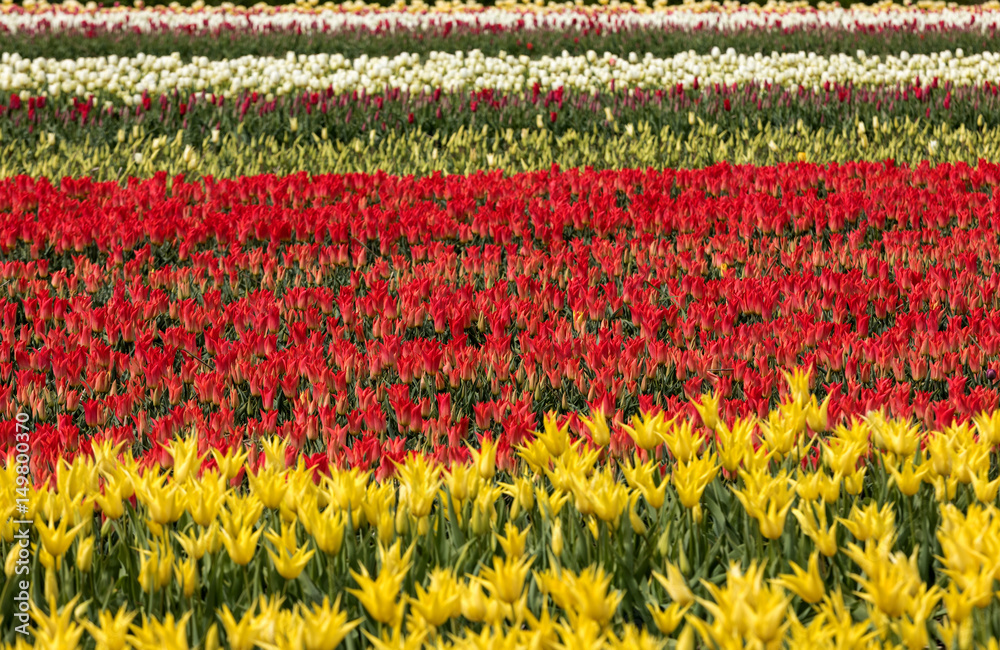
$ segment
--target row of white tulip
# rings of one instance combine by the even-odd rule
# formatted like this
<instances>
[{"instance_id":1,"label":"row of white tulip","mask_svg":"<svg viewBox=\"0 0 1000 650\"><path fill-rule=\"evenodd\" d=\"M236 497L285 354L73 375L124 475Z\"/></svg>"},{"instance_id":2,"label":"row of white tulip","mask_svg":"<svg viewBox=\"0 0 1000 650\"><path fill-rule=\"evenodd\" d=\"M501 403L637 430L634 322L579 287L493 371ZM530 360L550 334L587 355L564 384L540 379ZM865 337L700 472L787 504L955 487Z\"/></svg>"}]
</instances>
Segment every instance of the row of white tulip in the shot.
<instances>
[{"instance_id":1,"label":"row of white tulip","mask_svg":"<svg viewBox=\"0 0 1000 650\"><path fill-rule=\"evenodd\" d=\"M545 90L562 87L593 92L611 87L653 89L700 83L741 84L754 81L794 88L800 85L818 89L826 82L867 86L906 84L919 80L966 85L1000 81L1000 53L964 54L961 50L928 55L868 56L864 54L823 56L801 53L743 55L715 48L710 54L683 53L667 58L630 54L620 57L609 53L537 58L510 55L486 56L478 51L450 53L433 52L423 58L416 54L371 58L365 55L352 60L337 54L297 55L289 53L283 58L247 56L235 59L212 61L202 56L186 62L179 56L93 57L73 60L27 59L7 52L0 57L0 91L31 95L94 95L131 103L139 101L141 93L206 92L231 96L242 91L256 91L265 95L280 95L331 88L337 93L365 90L371 93L396 88L416 93L490 88L503 91L530 89L537 83Z\"/></svg>"},{"instance_id":2,"label":"row of white tulip","mask_svg":"<svg viewBox=\"0 0 1000 650\"><path fill-rule=\"evenodd\" d=\"M293 7L270 10L235 11L206 8L194 11L118 8L86 10L49 9L38 11L27 11L17 8L0 11L0 32L69 31L96 27L111 30L167 31L172 30L216 31L221 29L252 32L301 29L306 32L335 31L357 29L415 30L437 28L449 22L456 27L538 30L627 29L643 28L685 30L805 29L828 28L848 30L901 29L916 31L951 29L997 30L1000 25L1000 7L985 6L928 10L899 6L814 9L774 6L769 10L753 7L731 8L713 11L695 10L683 6L644 11L629 8L610 11L594 11L581 8L541 11L496 8L442 12L397 10L379 11L347 11L340 9L304 9Z\"/></svg>"}]
</instances>

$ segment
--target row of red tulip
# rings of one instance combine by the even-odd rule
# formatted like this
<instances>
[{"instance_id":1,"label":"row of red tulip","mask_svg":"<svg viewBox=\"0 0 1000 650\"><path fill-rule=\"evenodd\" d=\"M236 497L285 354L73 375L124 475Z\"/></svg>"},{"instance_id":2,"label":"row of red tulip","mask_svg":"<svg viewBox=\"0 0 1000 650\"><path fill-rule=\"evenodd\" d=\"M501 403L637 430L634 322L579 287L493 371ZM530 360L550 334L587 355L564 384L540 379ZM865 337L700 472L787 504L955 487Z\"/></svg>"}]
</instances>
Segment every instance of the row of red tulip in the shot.
<instances>
[{"instance_id":1,"label":"row of red tulip","mask_svg":"<svg viewBox=\"0 0 1000 650\"><path fill-rule=\"evenodd\" d=\"M938 427L998 406L994 363L1000 347L1000 279L994 187L1000 166L909 168L886 164L609 172L572 171L503 176L400 178L378 175L262 177L188 183L163 176L125 184L20 178L0 182L0 251L7 260L0 267L0 411L6 419L28 410L38 424L35 476L45 477L59 457L85 449L96 432L143 443L150 461L168 461L161 445L181 428L192 427L212 446L240 443L263 433L279 433L315 461L392 468L390 460L415 443L445 459L461 456L471 435L496 437L502 466L535 427L541 411L603 411L619 421L640 410L696 415L686 399L714 389L723 415L765 414L783 389L779 368L811 364L831 422L878 408ZM630 438L616 428L610 453L629 451ZM0 428L0 449L11 448L13 422ZM588 435L576 414L568 416L572 431Z\"/></svg>"}]
</instances>

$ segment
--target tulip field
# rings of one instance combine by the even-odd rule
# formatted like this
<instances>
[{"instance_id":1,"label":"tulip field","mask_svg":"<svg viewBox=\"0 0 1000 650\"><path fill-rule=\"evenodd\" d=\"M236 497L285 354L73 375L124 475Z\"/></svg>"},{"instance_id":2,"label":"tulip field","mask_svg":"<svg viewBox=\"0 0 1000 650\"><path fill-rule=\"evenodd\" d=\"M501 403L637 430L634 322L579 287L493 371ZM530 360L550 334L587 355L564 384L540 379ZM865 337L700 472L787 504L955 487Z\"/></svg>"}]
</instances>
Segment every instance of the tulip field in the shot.
<instances>
[{"instance_id":1,"label":"tulip field","mask_svg":"<svg viewBox=\"0 0 1000 650\"><path fill-rule=\"evenodd\" d=\"M0 647L121 650L485 648L575 649L1000 648L1000 2L966 6L925 0L900 4L653 2L434 4L299 3L285 6L51 4L29 0L0 8Z\"/></svg>"}]
</instances>

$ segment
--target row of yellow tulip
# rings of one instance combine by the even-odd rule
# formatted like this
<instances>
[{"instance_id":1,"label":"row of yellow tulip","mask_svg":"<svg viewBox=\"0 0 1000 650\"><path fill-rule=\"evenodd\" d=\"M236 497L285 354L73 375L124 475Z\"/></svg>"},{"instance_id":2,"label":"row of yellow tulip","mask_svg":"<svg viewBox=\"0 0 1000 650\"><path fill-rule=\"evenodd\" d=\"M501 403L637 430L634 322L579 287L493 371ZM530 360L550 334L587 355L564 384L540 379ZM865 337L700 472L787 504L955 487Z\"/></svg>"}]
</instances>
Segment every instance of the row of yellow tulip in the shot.
<instances>
[{"instance_id":1,"label":"row of yellow tulip","mask_svg":"<svg viewBox=\"0 0 1000 650\"><path fill-rule=\"evenodd\" d=\"M665 647L707 647L780 646L924 648L936 638L950 647L994 646L1000 609L993 582L1000 578L1000 520L996 447L1000 440L1000 411L933 432L877 413L827 432L825 405L808 394L808 374L788 374L789 397L764 420L720 421L714 397L702 396L697 421L664 421L662 414L645 414L624 427L638 448L632 461L616 464L606 454L608 423L599 413L585 421L593 435L576 441L554 415L518 453L518 467L510 473L497 471L495 445L488 440L471 452L471 462L443 466L413 453L382 479L353 468L319 471L306 455L294 460L281 439L263 440L255 463L246 449L212 450L193 432L166 445L168 467L137 461L119 441L95 439L92 453L60 461L53 484L35 489L27 516L37 541L26 550L12 525L18 484L14 461L0 475L0 508L7 523L0 533L8 586L27 579L37 647L71 648L94 641L100 648L275 647L304 648L375 647ZM9 648L26 644L8 635Z\"/></svg>"},{"instance_id":2,"label":"row of yellow tulip","mask_svg":"<svg viewBox=\"0 0 1000 650\"><path fill-rule=\"evenodd\" d=\"M304 170L312 173L383 172L393 174L470 173L480 170L504 170L508 172L547 169L555 162L563 168L703 167L722 161L759 165L798 161L825 162L895 160L900 163L976 161L1000 158L1000 127L981 126L978 131L921 121L900 120L842 130L781 127L757 124L729 133L692 116L693 127L689 134L675 134L667 128L657 132L647 124L614 124L609 132L569 132L558 136L545 129L460 131L443 137L426 134L383 134L345 142L329 140L324 133L307 134L287 132L282 136L246 137L240 133L206 135L204 139L189 132L154 137L138 132L121 132L115 146L68 142L42 131L34 147L26 147L20 142L5 142L0 132L0 176L26 174L56 178L64 176L88 176L105 180L151 175L157 171L230 177L267 173L290 174Z\"/></svg>"}]
</instances>

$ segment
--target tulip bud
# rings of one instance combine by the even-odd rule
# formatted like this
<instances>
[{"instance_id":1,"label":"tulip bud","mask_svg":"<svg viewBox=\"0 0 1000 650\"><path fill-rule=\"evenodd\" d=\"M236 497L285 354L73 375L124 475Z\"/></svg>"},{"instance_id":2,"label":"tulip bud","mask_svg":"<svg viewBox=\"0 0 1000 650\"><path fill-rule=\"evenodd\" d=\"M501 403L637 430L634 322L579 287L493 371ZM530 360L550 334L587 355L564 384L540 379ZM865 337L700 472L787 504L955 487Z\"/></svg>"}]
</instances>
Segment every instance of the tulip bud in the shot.
<instances>
[{"instance_id":1,"label":"tulip bud","mask_svg":"<svg viewBox=\"0 0 1000 650\"><path fill-rule=\"evenodd\" d=\"M551 538L551 544L550 544L552 552L557 558L561 557L563 550L563 545L564 545L561 521L557 519L553 527Z\"/></svg>"},{"instance_id":2,"label":"tulip bud","mask_svg":"<svg viewBox=\"0 0 1000 650\"><path fill-rule=\"evenodd\" d=\"M638 492L634 492L632 498L632 504L629 508L628 511L629 520L633 530L637 534L641 537L645 537L648 531L648 528L636 511L635 508L639 494Z\"/></svg>"},{"instance_id":3,"label":"tulip bud","mask_svg":"<svg viewBox=\"0 0 1000 650\"><path fill-rule=\"evenodd\" d=\"M6 558L4 566L4 572L7 578L10 578L15 575L16 564L20 551L23 548L18 544L13 545Z\"/></svg>"},{"instance_id":4,"label":"tulip bud","mask_svg":"<svg viewBox=\"0 0 1000 650\"><path fill-rule=\"evenodd\" d=\"M183 593L186 598L191 598L195 591L198 583L197 564L194 559L189 558L177 567L177 576L182 588Z\"/></svg>"},{"instance_id":5,"label":"tulip bud","mask_svg":"<svg viewBox=\"0 0 1000 650\"><path fill-rule=\"evenodd\" d=\"M81 541L77 551L76 560L76 565L79 570L83 572L89 572L92 565L95 539L92 535Z\"/></svg>"},{"instance_id":6,"label":"tulip bud","mask_svg":"<svg viewBox=\"0 0 1000 650\"><path fill-rule=\"evenodd\" d=\"M488 531L490 523L489 517L480 507L475 507L472 513L470 523L473 534L477 536L483 535Z\"/></svg>"},{"instance_id":7,"label":"tulip bud","mask_svg":"<svg viewBox=\"0 0 1000 650\"><path fill-rule=\"evenodd\" d=\"M65 410L69 412L75 412L79 406L80 400L78 391L72 390L66 392L65 399Z\"/></svg>"},{"instance_id":8,"label":"tulip bud","mask_svg":"<svg viewBox=\"0 0 1000 650\"><path fill-rule=\"evenodd\" d=\"M493 441L484 438L481 444L482 448L478 453L474 453L477 463L476 465L477 471L481 478L487 481L491 480L495 474L496 470L496 455L497 449L496 445Z\"/></svg>"},{"instance_id":9,"label":"tulip bud","mask_svg":"<svg viewBox=\"0 0 1000 650\"><path fill-rule=\"evenodd\" d=\"M58 598L58 584L56 578L56 572L52 569L46 569L44 587L44 594L47 601L52 602L56 602Z\"/></svg>"},{"instance_id":10,"label":"tulip bud","mask_svg":"<svg viewBox=\"0 0 1000 650\"><path fill-rule=\"evenodd\" d=\"M386 510L379 514L379 518L377 524L378 537L384 546L389 546L395 534L395 529L394 518L391 512Z\"/></svg>"},{"instance_id":11,"label":"tulip bud","mask_svg":"<svg viewBox=\"0 0 1000 650\"><path fill-rule=\"evenodd\" d=\"M482 622L486 615L486 601L481 588L478 584L470 584L465 588L465 593L461 601L461 610L462 616L472 622Z\"/></svg>"},{"instance_id":12,"label":"tulip bud","mask_svg":"<svg viewBox=\"0 0 1000 650\"><path fill-rule=\"evenodd\" d=\"M395 530L398 535L404 535L408 532L410 527L409 522L409 511L405 508L397 508L395 515Z\"/></svg>"},{"instance_id":13,"label":"tulip bud","mask_svg":"<svg viewBox=\"0 0 1000 650\"><path fill-rule=\"evenodd\" d=\"M680 634L676 646L676 650L694 650L695 646L694 629L689 625L685 625Z\"/></svg>"},{"instance_id":14,"label":"tulip bud","mask_svg":"<svg viewBox=\"0 0 1000 650\"><path fill-rule=\"evenodd\" d=\"M671 547L671 542L669 534L670 532L670 526L668 525L664 530L657 543L657 552L662 556L666 556Z\"/></svg>"},{"instance_id":15,"label":"tulip bud","mask_svg":"<svg viewBox=\"0 0 1000 650\"><path fill-rule=\"evenodd\" d=\"M206 634L204 642L204 650L218 650L219 646L218 629L217 624L213 624Z\"/></svg>"},{"instance_id":16,"label":"tulip bud","mask_svg":"<svg viewBox=\"0 0 1000 650\"><path fill-rule=\"evenodd\" d=\"M56 559L43 547L38 553L39 560L44 567L48 570L52 570L55 566Z\"/></svg>"}]
</instances>

